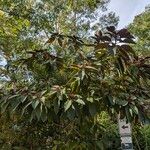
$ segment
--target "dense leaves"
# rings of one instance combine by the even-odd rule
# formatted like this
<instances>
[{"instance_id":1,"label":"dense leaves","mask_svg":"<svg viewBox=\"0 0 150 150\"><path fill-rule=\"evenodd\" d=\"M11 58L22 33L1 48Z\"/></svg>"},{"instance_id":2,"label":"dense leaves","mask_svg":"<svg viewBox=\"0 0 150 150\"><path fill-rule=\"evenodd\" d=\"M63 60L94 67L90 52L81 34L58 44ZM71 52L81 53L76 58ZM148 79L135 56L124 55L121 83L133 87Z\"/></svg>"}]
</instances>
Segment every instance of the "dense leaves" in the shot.
<instances>
[{"instance_id":1,"label":"dense leaves","mask_svg":"<svg viewBox=\"0 0 150 150\"><path fill-rule=\"evenodd\" d=\"M47 45L52 44L51 46L56 47L52 53L49 49L43 49L31 51L27 51L26 55L31 54L26 58L19 59L13 61L13 66L7 66L6 70L9 72L13 69L13 76L18 73L17 64L22 68L26 68L26 70L22 70L21 74L27 73L31 72L28 78L24 78L20 81L10 77L8 84L6 84L8 90L2 89L1 104L2 113L9 109L12 114L15 111L20 111L22 115L29 114L30 121L35 120L42 120L43 122L48 120L60 122L63 119L67 119L72 120L76 118L81 120L83 116L88 117L94 116L103 110L107 110L110 112L116 111L115 112L120 113L122 117L127 117L128 121L132 121L138 118L143 122L145 121L145 115L142 101L149 98L148 80L150 79L149 64L149 58L139 58L134 52L132 48L125 43L134 43L133 37L126 29L122 29L116 32L115 27L112 26L107 28L107 32L98 31L93 38L93 42L88 44L78 37L53 33L47 41ZM63 38L60 45L60 41L54 42L55 38L60 40L60 37ZM66 48L62 47L64 39L66 42ZM85 49L86 46L89 50Z\"/></svg>"},{"instance_id":2,"label":"dense leaves","mask_svg":"<svg viewBox=\"0 0 150 150\"><path fill-rule=\"evenodd\" d=\"M6 65L1 66L0 72L3 78L3 83L0 88L0 108L2 117L12 119L11 126L13 128L12 121L24 136L26 131L32 132L35 138L23 139L24 143L30 143L28 149L37 149L41 142L41 148L44 144L44 149L92 149L94 145L94 149L109 149L113 144L108 145L107 142L109 138L104 136L105 130L98 117L105 110L116 122L116 115L120 114L121 118L127 117L127 121L134 122L146 122L148 118L146 109L142 102L148 101L150 94L149 88L150 70L149 57L138 57L130 45L136 43L134 38L127 29L116 30L116 26L109 26L103 31L97 30L93 36L88 37L86 36L94 31L90 27L92 19L95 15L96 8L101 7L103 10L107 1L83 1L72 1L60 1L56 4L55 1L47 1L33 2L25 1L21 3L17 1L7 3L4 1L0 2L2 11L0 14L0 21L2 28L0 32L1 57L5 60ZM38 138L38 142L33 140ZM91 22L85 22L89 20L90 18Z\"/></svg>"},{"instance_id":3,"label":"dense leaves","mask_svg":"<svg viewBox=\"0 0 150 150\"><path fill-rule=\"evenodd\" d=\"M137 39L137 43L134 47L134 48L137 52L138 54L146 56L148 55L149 57L150 53L150 36L149 31L150 25L149 27L150 21L150 6L147 6L144 12L135 17L135 18L132 24L128 25L130 26L128 27L131 32L135 35Z\"/></svg>"}]
</instances>

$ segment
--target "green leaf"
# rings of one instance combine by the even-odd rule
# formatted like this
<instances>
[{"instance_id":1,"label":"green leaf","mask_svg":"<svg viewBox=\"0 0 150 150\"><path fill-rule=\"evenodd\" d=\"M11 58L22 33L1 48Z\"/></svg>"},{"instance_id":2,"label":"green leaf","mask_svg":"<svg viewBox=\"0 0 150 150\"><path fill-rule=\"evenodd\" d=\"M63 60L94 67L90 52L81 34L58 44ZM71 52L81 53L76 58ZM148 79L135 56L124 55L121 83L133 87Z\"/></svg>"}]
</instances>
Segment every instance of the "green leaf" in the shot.
<instances>
[{"instance_id":1,"label":"green leaf","mask_svg":"<svg viewBox=\"0 0 150 150\"><path fill-rule=\"evenodd\" d=\"M32 122L33 119L35 115L35 112L33 110L32 113L31 113L29 121Z\"/></svg>"},{"instance_id":2,"label":"green leaf","mask_svg":"<svg viewBox=\"0 0 150 150\"><path fill-rule=\"evenodd\" d=\"M2 106L1 109L1 113L4 113L6 109L7 109L9 104L10 104L8 100L7 102L3 103L4 104L0 106Z\"/></svg>"},{"instance_id":3,"label":"green leaf","mask_svg":"<svg viewBox=\"0 0 150 150\"><path fill-rule=\"evenodd\" d=\"M49 99L45 101L45 106L49 108L51 107L51 101Z\"/></svg>"},{"instance_id":4,"label":"green leaf","mask_svg":"<svg viewBox=\"0 0 150 150\"><path fill-rule=\"evenodd\" d=\"M41 92L41 96L42 96L48 91L46 90L45 90Z\"/></svg>"},{"instance_id":5,"label":"green leaf","mask_svg":"<svg viewBox=\"0 0 150 150\"><path fill-rule=\"evenodd\" d=\"M131 108L135 114L138 114L138 108L134 105L130 105Z\"/></svg>"},{"instance_id":6,"label":"green leaf","mask_svg":"<svg viewBox=\"0 0 150 150\"><path fill-rule=\"evenodd\" d=\"M139 71L139 69L134 65L133 64L130 68L131 74L135 76L137 76L137 75Z\"/></svg>"},{"instance_id":7,"label":"green leaf","mask_svg":"<svg viewBox=\"0 0 150 150\"><path fill-rule=\"evenodd\" d=\"M25 102L28 97L28 95L24 97L21 101L23 104Z\"/></svg>"},{"instance_id":8,"label":"green leaf","mask_svg":"<svg viewBox=\"0 0 150 150\"><path fill-rule=\"evenodd\" d=\"M8 100L11 99L18 97L20 95L13 95L9 97Z\"/></svg>"},{"instance_id":9,"label":"green leaf","mask_svg":"<svg viewBox=\"0 0 150 150\"><path fill-rule=\"evenodd\" d=\"M11 112L14 112L21 102L19 99L15 99L12 103L11 106L12 104L11 108Z\"/></svg>"},{"instance_id":10,"label":"green leaf","mask_svg":"<svg viewBox=\"0 0 150 150\"><path fill-rule=\"evenodd\" d=\"M81 78L81 80L83 80L85 76L85 71L86 70L82 69Z\"/></svg>"},{"instance_id":11,"label":"green leaf","mask_svg":"<svg viewBox=\"0 0 150 150\"><path fill-rule=\"evenodd\" d=\"M126 118L127 116L127 121L130 122L132 121L132 117L130 111L129 112L129 107L127 105L125 108Z\"/></svg>"},{"instance_id":12,"label":"green leaf","mask_svg":"<svg viewBox=\"0 0 150 150\"><path fill-rule=\"evenodd\" d=\"M35 110L35 114L38 120L40 120L41 115L42 111L42 104L40 105L38 105Z\"/></svg>"},{"instance_id":13,"label":"green leaf","mask_svg":"<svg viewBox=\"0 0 150 150\"><path fill-rule=\"evenodd\" d=\"M87 66L84 68L90 71L97 71L95 72L99 71L94 67L91 66Z\"/></svg>"},{"instance_id":14,"label":"green leaf","mask_svg":"<svg viewBox=\"0 0 150 150\"><path fill-rule=\"evenodd\" d=\"M54 110L56 114L59 112L60 102L59 98L58 100L54 100Z\"/></svg>"},{"instance_id":15,"label":"green leaf","mask_svg":"<svg viewBox=\"0 0 150 150\"><path fill-rule=\"evenodd\" d=\"M138 116L139 120L143 123L145 123L146 119L145 121L145 116L142 111L139 110L138 113L139 111Z\"/></svg>"},{"instance_id":16,"label":"green leaf","mask_svg":"<svg viewBox=\"0 0 150 150\"><path fill-rule=\"evenodd\" d=\"M102 141L96 141L96 145L99 150L105 150L104 145Z\"/></svg>"},{"instance_id":17,"label":"green leaf","mask_svg":"<svg viewBox=\"0 0 150 150\"><path fill-rule=\"evenodd\" d=\"M52 150L57 150L57 146L56 144L53 148L52 146Z\"/></svg>"},{"instance_id":18,"label":"green leaf","mask_svg":"<svg viewBox=\"0 0 150 150\"><path fill-rule=\"evenodd\" d=\"M75 117L75 110L73 109L69 109L67 112L67 117L71 120L73 120Z\"/></svg>"},{"instance_id":19,"label":"green leaf","mask_svg":"<svg viewBox=\"0 0 150 150\"><path fill-rule=\"evenodd\" d=\"M93 97L87 97L87 101L91 102L92 104L94 100L93 101Z\"/></svg>"},{"instance_id":20,"label":"green leaf","mask_svg":"<svg viewBox=\"0 0 150 150\"><path fill-rule=\"evenodd\" d=\"M131 108L129 108L129 111L132 117L133 117L133 112Z\"/></svg>"},{"instance_id":21,"label":"green leaf","mask_svg":"<svg viewBox=\"0 0 150 150\"><path fill-rule=\"evenodd\" d=\"M31 100L30 102L29 102L23 107L21 115L22 117L24 113L27 108L32 102Z\"/></svg>"},{"instance_id":22,"label":"green leaf","mask_svg":"<svg viewBox=\"0 0 150 150\"><path fill-rule=\"evenodd\" d=\"M53 92L49 93L49 95L48 95L50 99L54 100L53 99L57 96L57 91L51 91Z\"/></svg>"},{"instance_id":23,"label":"green leaf","mask_svg":"<svg viewBox=\"0 0 150 150\"><path fill-rule=\"evenodd\" d=\"M41 114L41 119L44 123L47 119L47 108L45 107L43 107L43 110Z\"/></svg>"},{"instance_id":24,"label":"green leaf","mask_svg":"<svg viewBox=\"0 0 150 150\"><path fill-rule=\"evenodd\" d=\"M38 107L39 101L40 100L34 100L33 99L32 104L33 109L36 109L37 105Z\"/></svg>"},{"instance_id":25,"label":"green leaf","mask_svg":"<svg viewBox=\"0 0 150 150\"><path fill-rule=\"evenodd\" d=\"M109 102L111 105L115 105L115 103L113 97L110 95L107 96L107 97L109 101Z\"/></svg>"},{"instance_id":26,"label":"green leaf","mask_svg":"<svg viewBox=\"0 0 150 150\"><path fill-rule=\"evenodd\" d=\"M71 107L72 103L72 101L71 100L67 100L64 105L65 111L66 111Z\"/></svg>"},{"instance_id":27,"label":"green leaf","mask_svg":"<svg viewBox=\"0 0 150 150\"><path fill-rule=\"evenodd\" d=\"M93 116L97 113L97 108L95 104L91 103L90 105L89 103L89 111L92 117Z\"/></svg>"},{"instance_id":28,"label":"green leaf","mask_svg":"<svg viewBox=\"0 0 150 150\"><path fill-rule=\"evenodd\" d=\"M52 106L54 100L55 101L57 98L57 91L53 91L55 92L52 92L48 94L48 98L44 100L46 101L44 102L46 106L46 107L50 108ZM53 101L51 101L52 99Z\"/></svg>"},{"instance_id":29,"label":"green leaf","mask_svg":"<svg viewBox=\"0 0 150 150\"><path fill-rule=\"evenodd\" d=\"M128 101L116 98L116 102L118 105L125 106L128 104Z\"/></svg>"},{"instance_id":30,"label":"green leaf","mask_svg":"<svg viewBox=\"0 0 150 150\"><path fill-rule=\"evenodd\" d=\"M77 92L79 88L80 84L80 78L78 77L75 79L76 80L71 83L71 87L73 92Z\"/></svg>"},{"instance_id":31,"label":"green leaf","mask_svg":"<svg viewBox=\"0 0 150 150\"><path fill-rule=\"evenodd\" d=\"M81 99L77 99L76 102L80 104L85 105L85 102Z\"/></svg>"}]
</instances>

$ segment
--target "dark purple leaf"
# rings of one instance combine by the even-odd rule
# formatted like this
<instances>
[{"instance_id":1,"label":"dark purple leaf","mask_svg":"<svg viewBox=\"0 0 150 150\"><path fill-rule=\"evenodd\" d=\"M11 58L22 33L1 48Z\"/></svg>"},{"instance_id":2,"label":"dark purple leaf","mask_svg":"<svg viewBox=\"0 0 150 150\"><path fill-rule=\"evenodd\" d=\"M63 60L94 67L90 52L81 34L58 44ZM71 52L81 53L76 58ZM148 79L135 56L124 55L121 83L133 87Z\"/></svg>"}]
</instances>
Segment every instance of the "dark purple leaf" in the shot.
<instances>
[{"instance_id":1,"label":"dark purple leaf","mask_svg":"<svg viewBox=\"0 0 150 150\"><path fill-rule=\"evenodd\" d=\"M107 36L102 36L101 39L103 41L111 41L111 38Z\"/></svg>"},{"instance_id":2,"label":"dark purple leaf","mask_svg":"<svg viewBox=\"0 0 150 150\"><path fill-rule=\"evenodd\" d=\"M134 38L134 35L133 37L127 29L122 29L118 31L117 34L118 35L122 38L130 38L128 39Z\"/></svg>"},{"instance_id":3,"label":"dark purple leaf","mask_svg":"<svg viewBox=\"0 0 150 150\"><path fill-rule=\"evenodd\" d=\"M135 56L136 56L136 55L133 49L131 49L133 48L128 45L122 45L119 47L123 50L127 51L131 53Z\"/></svg>"},{"instance_id":4,"label":"dark purple leaf","mask_svg":"<svg viewBox=\"0 0 150 150\"><path fill-rule=\"evenodd\" d=\"M60 38L58 38L58 43L62 48L63 42L62 44L62 39Z\"/></svg>"},{"instance_id":5,"label":"dark purple leaf","mask_svg":"<svg viewBox=\"0 0 150 150\"><path fill-rule=\"evenodd\" d=\"M124 43L136 44L134 40L127 38L121 41Z\"/></svg>"},{"instance_id":6,"label":"dark purple leaf","mask_svg":"<svg viewBox=\"0 0 150 150\"><path fill-rule=\"evenodd\" d=\"M51 44L55 39L55 37L53 36L50 38L49 39L46 43L47 43Z\"/></svg>"},{"instance_id":7,"label":"dark purple leaf","mask_svg":"<svg viewBox=\"0 0 150 150\"><path fill-rule=\"evenodd\" d=\"M108 48L109 44L110 43L100 43L96 45L95 48L95 49L99 49Z\"/></svg>"},{"instance_id":8,"label":"dark purple leaf","mask_svg":"<svg viewBox=\"0 0 150 150\"><path fill-rule=\"evenodd\" d=\"M107 30L110 32L113 32L114 34L115 28L114 26L109 26L108 28L107 26Z\"/></svg>"},{"instance_id":9,"label":"dark purple leaf","mask_svg":"<svg viewBox=\"0 0 150 150\"><path fill-rule=\"evenodd\" d=\"M129 51L133 50L131 46L127 45L121 45L120 48L125 50L129 50Z\"/></svg>"}]
</instances>

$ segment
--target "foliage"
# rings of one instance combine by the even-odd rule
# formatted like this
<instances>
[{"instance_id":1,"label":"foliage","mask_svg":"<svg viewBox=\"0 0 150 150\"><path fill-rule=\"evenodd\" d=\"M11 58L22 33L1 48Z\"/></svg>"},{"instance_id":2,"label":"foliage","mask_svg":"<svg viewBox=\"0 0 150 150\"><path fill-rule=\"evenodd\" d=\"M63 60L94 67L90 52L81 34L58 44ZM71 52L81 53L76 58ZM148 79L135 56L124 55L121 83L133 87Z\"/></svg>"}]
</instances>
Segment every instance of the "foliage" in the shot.
<instances>
[{"instance_id":1,"label":"foliage","mask_svg":"<svg viewBox=\"0 0 150 150\"><path fill-rule=\"evenodd\" d=\"M0 24L2 28L0 30L0 39L1 53L2 59L8 64L5 66L1 66L0 72L1 76L0 97L2 101L6 98L4 95L11 94L10 98L14 99L13 112L9 110L11 107L8 103L3 107L1 104L1 122L0 126L1 130L1 149L48 149L53 147L53 149L67 147L83 148L88 146L89 148L94 145L104 145L101 137L104 135L104 127L98 124L93 124L94 120L85 118L86 122L80 121L84 124L78 123L77 119L72 120L64 119L60 122L58 117L61 112L61 109L57 108L57 98L46 102L48 107L48 115L46 109L45 104L40 102L44 101L45 94L51 95L54 90L54 96L56 96L55 88L57 90L59 84L64 84L71 76L72 69L65 68L65 63L63 66L57 62L62 61L62 58L56 61L57 57L55 49L57 49L59 53L58 53L61 57L62 50L61 46L64 46L65 52L63 55L64 59L63 64L66 60L70 60L66 64L70 62L72 56L77 52L71 53L71 45L68 52L65 46L65 40L62 41L61 36L54 41L58 40L59 45L49 46L49 44L44 44L47 39L55 32L62 32L68 34L76 35L80 34L83 37L91 31L90 26L91 22L94 22L97 18L96 10L98 9L104 11L109 0L93 1L72 1L68 0L64 1L54 1L56 0L48 1L44 0L40 1L8 1L0 1ZM29 107L28 103L31 97L33 103ZM37 93L41 93L42 97L38 100ZM32 107L37 110L31 115ZM31 117L35 112L38 119ZM56 94L61 98L61 92ZM35 54L36 60L31 58ZM48 43L54 39L51 37ZM16 91L19 94L17 99ZM84 103L80 100L78 102L83 104ZM23 100L20 104L19 99ZM70 113L70 119L73 113ZM45 112L47 115L43 116ZM89 143L88 139L92 141ZM40 51L41 49L46 51ZM31 63L30 59L33 60ZM65 105L68 106L67 102ZM34 91L36 92L34 96ZM18 90L19 87L20 93Z\"/></svg>"},{"instance_id":2,"label":"foliage","mask_svg":"<svg viewBox=\"0 0 150 150\"><path fill-rule=\"evenodd\" d=\"M8 118L11 120L6 120L8 116L2 116L1 119L0 130L1 128L0 136L1 134L0 143L0 147L2 150L9 149L16 149L14 150L20 149L24 150L31 149L63 149L67 150L72 149L89 149L94 147L96 149L113 149L111 148L118 149L120 146L120 140L117 127L110 119L107 113L102 112L101 115L98 116L98 120L102 120L101 121L91 125L91 128L86 128L86 123L82 128L75 127L71 122L68 124L63 124L66 126L61 126L57 124L52 124L40 122L35 122L32 124L16 118ZM95 140L98 136L100 140Z\"/></svg>"},{"instance_id":3,"label":"foliage","mask_svg":"<svg viewBox=\"0 0 150 150\"><path fill-rule=\"evenodd\" d=\"M83 120L82 116L91 117L103 110L114 111L121 114L122 117L127 116L128 121L131 121L138 117L143 123L145 120L143 109L142 100L149 98L149 92L147 88L147 82L149 79L149 69L148 58L138 58L130 46L125 43L134 43L132 35L125 29L119 31L115 31L115 28L112 26L107 28L107 32L103 34L100 30L93 38L95 43L86 44L79 37L73 36L67 36L56 33L52 34L50 39L47 42L48 45L57 40L59 44L54 44L55 50L51 52L52 49L43 49L32 51L26 51L26 58L17 59L12 62L12 65L8 64L5 70L10 79L6 86L8 90L2 89L2 95L1 102L2 114L8 107L11 111L9 112L20 111L22 115L29 114L31 120L36 119L44 121L49 120L54 120L59 122L63 119L68 119L72 120L76 118ZM64 49L63 42L67 39L66 47ZM84 46L89 48L88 52L83 49ZM27 72L30 76L26 77ZM120 43L124 43L121 46ZM20 79L18 82L17 78Z\"/></svg>"},{"instance_id":4,"label":"foliage","mask_svg":"<svg viewBox=\"0 0 150 150\"><path fill-rule=\"evenodd\" d=\"M150 7L148 6L147 6L144 12L135 17L135 18L132 24L128 25L130 26L128 27L132 34L133 33L135 35L136 39L136 45L131 46L135 49L135 50L138 55L149 57L150 55L150 36L149 32L150 16ZM146 124L147 125L141 126L143 127L136 125L138 126L134 126L133 131L133 136L134 148L139 150L143 149L146 150L150 149L150 137L149 139L150 131L150 126ZM145 107L148 114L149 116L150 114L150 99L148 99L148 100L144 102Z\"/></svg>"},{"instance_id":5,"label":"foliage","mask_svg":"<svg viewBox=\"0 0 150 150\"><path fill-rule=\"evenodd\" d=\"M71 33L77 35L83 36L90 32L91 22L94 27L96 20L101 17L101 24L107 24L107 20L102 21L102 18L105 18L105 15L102 15L104 11L108 9L106 7L109 1L110 0L79 0L75 1L71 0L50 0L52 1L46 0L40 0L42 1L34 0L29 0L25 1L4 1L0 2L0 6L3 11L8 13L10 16L14 16L16 18L23 18L28 20L31 24L31 29L30 34L37 35L42 32L42 35L48 36L50 32L56 32ZM109 16L111 16L112 21L108 21L113 25L117 25L118 19L119 18L114 15L114 13L110 12Z\"/></svg>"},{"instance_id":6,"label":"foliage","mask_svg":"<svg viewBox=\"0 0 150 150\"><path fill-rule=\"evenodd\" d=\"M143 104L150 96L149 86L150 72L149 58L140 57L136 55L130 45L135 43L134 38L125 28L118 31L114 26L107 27L104 31L98 30L95 35L88 38L87 33L92 30L88 25L87 29L82 23L84 18L86 21L95 15L95 11L98 6L105 6L107 1L99 1L104 3L100 5L94 1L77 1L78 3L73 4L74 1L61 1L54 3L56 1L45 1L40 2L28 1L24 1L21 3L17 1L11 2L1 1L1 8L3 12L0 16L0 21L2 28L0 31L0 40L1 52L7 63L6 66L1 67L0 73L4 78L3 85L0 90L0 106L3 123L6 113L6 118L11 119L7 127L4 121L4 126L2 125L4 135L4 143L8 143L12 147L14 143L18 146L22 146L28 149L36 149L40 147L58 149L92 149L105 149L112 145L112 139L109 146L107 143L109 136L117 135L114 138L118 139L117 133L107 134L103 125L98 118L105 110L115 120L117 114L120 114L121 118L126 117L129 122L140 122L144 123L147 119L147 115ZM16 140L12 140L13 135L18 132ZM11 134L5 134L8 128ZM109 16L114 18L114 14ZM84 15L88 14L87 19ZM79 15L83 16L79 19ZM18 139L22 139L19 143Z\"/></svg>"},{"instance_id":7,"label":"foliage","mask_svg":"<svg viewBox=\"0 0 150 150\"><path fill-rule=\"evenodd\" d=\"M150 6L147 6L144 12L137 16L135 18L132 24L129 25L129 28L131 32L135 35L137 39L137 43L134 47L134 48L138 53L146 56L150 56L150 36L149 32L150 26L149 27L150 23Z\"/></svg>"},{"instance_id":8,"label":"foliage","mask_svg":"<svg viewBox=\"0 0 150 150\"><path fill-rule=\"evenodd\" d=\"M24 122L25 118L19 119L16 117L10 118L8 113L6 116L1 116L0 121L0 147L2 150L9 149L16 149L14 150L20 149L24 150L33 149L51 149L55 149L56 147L60 150L63 146L66 149L71 147L84 149L85 146L87 150L88 149L93 148L95 145L95 149L110 149L119 150L120 148L120 139L118 129L118 125L112 121L108 114L104 112L101 113L101 114L97 116L97 121L95 124L90 130L88 128L88 132L83 133L82 129L85 129L85 126L78 128L77 127L74 129L70 128L72 124L66 124L65 127L57 124L52 124L40 122L36 122L30 123L25 121ZM148 150L150 145L150 141L149 137L150 127L146 126L142 127L143 126L135 125L137 126L133 126L133 135L134 149L141 150L141 149L146 150ZM92 141L92 139L90 138L94 136L101 136L100 141ZM72 140L72 135L77 137L76 138L75 140ZM99 130L94 130L99 126ZM89 131L93 131L91 132L89 134ZM92 146L92 142L94 142L93 144ZM18 116L17 113L16 116ZM61 146L62 143L62 147Z\"/></svg>"},{"instance_id":9,"label":"foliage","mask_svg":"<svg viewBox=\"0 0 150 150\"><path fill-rule=\"evenodd\" d=\"M150 147L150 135L149 137L150 133L150 127L149 125L141 126L136 125L135 127L134 125L133 132L133 140L134 148L138 150L148 150Z\"/></svg>"}]
</instances>

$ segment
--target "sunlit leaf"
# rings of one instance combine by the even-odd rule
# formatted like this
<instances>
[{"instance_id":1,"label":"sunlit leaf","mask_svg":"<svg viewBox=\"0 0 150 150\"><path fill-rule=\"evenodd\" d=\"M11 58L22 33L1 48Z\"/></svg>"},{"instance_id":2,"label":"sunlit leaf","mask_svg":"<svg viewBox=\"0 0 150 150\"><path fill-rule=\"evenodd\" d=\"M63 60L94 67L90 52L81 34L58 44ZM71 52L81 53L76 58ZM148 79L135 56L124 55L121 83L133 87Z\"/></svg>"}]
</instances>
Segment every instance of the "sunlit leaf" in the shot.
<instances>
[{"instance_id":1,"label":"sunlit leaf","mask_svg":"<svg viewBox=\"0 0 150 150\"><path fill-rule=\"evenodd\" d=\"M71 100L67 100L64 105L64 108L66 112L71 106L72 104L72 101Z\"/></svg>"}]
</instances>

